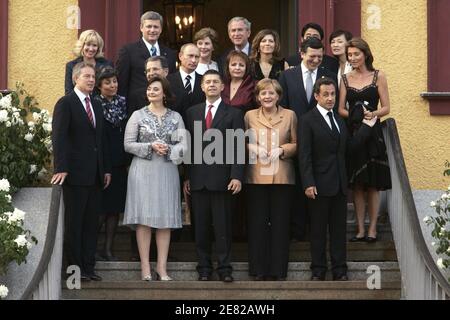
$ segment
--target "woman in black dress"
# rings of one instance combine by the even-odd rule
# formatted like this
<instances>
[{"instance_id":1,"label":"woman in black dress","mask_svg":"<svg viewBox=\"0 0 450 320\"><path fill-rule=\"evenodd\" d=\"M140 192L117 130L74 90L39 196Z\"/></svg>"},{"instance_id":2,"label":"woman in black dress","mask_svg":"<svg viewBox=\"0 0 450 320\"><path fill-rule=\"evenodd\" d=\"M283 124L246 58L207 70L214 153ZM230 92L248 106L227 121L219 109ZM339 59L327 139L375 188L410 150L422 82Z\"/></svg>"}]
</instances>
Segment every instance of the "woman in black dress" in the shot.
<instances>
[{"instance_id":1,"label":"woman in black dress","mask_svg":"<svg viewBox=\"0 0 450 320\"><path fill-rule=\"evenodd\" d=\"M114 238L119 219L119 214L124 212L126 196L127 176L127 167L129 160L124 150L124 135L127 117L127 111L125 98L121 96L117 95L118 84L116 71L109 66L99 70L97 74L97 87L100 91L100 95L93 97L102 104L106 135L108 144L109 154L112 167L112 180L110 186L103 191L102 208L102 212L99 225L100 229L105 222L105 243L104 250L99 257L109 261L116 261L117 259L112 252Z\"/></svg>"},{"instance_id":2,"label":"woman in black dress","mask_svg":"<svg viewBox=\"0 0 450 320\"><path fill-rule=\"evenodd\" d=\"M371 138L356 152L349 154L348 169L349 183L353 191L355 209L357 216L358 232L350 241L360 241L375 242L377 238L377 232L376 228L379 208L379 191L391 189L391 181L390 172L384 139L382 134L380 120L379 119L373 128ZM361 124L362 118L371 119L376 116L380 118L389 114L390 110L388 89L386 76L382 71L373 69L373 57L368 44L362 38L353 38L348 44L346 51L348 60L354 69L347 74L342 75L343 84L340 88L339 115L347 119L350 133L354 132ZM365 193L367 193L368 210L370 221L368 232L366 237L364 228L365 210ZM349 106L347 111L346 107L347 101ZM381 107L377 108L380 101Z\"/></svg>"},{"instance_id":3,"label":"woman in black dress","mask_svg":"<svg viewBox=\"0 0 450 320\"><path fill-rule=\"evenodd\" d=\"M251 66L251 74L254 80L257 81L267 78L278 80L280 73L290 67L285 60L279 56L280 52L280 42L278 33L274 30L268 29L263 29L256 35L252 43L252 51L250 56Z\"/></svg>"}]
</instances>

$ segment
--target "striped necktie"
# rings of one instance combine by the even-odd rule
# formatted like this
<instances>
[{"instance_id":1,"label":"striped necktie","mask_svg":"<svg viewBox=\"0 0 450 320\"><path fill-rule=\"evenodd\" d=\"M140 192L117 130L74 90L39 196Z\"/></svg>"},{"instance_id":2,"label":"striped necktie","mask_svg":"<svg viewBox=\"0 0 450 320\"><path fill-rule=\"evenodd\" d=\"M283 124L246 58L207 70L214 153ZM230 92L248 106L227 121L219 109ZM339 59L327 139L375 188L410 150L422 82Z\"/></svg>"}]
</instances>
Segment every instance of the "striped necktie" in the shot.
<instances>
[{"instance_id":1,"label":"striped necktie","mask_svg":"<svg viewBox=\"0 0 450 320\"><path fill-rule=\"evenodd\" d=\"M86 106L86 112L91 123L94 128L95 128L95 123L93 113L91 108L90 99L91 98L87 97L85 98Z\"/></svg>"}]
</instances>

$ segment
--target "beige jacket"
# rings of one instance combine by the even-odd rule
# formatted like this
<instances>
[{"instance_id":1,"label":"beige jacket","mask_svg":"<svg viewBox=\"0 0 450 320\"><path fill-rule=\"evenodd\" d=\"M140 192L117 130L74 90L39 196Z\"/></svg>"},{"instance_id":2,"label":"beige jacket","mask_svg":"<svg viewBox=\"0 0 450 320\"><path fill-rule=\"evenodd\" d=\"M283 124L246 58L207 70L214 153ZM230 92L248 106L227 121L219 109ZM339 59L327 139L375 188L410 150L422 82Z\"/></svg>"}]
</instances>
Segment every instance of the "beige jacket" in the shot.
<instances>
[{"instance_id":1,"label":"beige jacket","mask_svg":"<svg viewBox=\"0 0 450 320\"><path fill-rule=\"evenodd\" d=\"M295 184L295 175L294 162L292 158L296 155L297 149L297 119L295 113L291 110L282 108L280 105L275 115L268 119L265 118L262 112L262 107L247 112L244 117L246 130L250 131L249 135L250 139L248 146L250 163L247 165L245 182L249 184ZM268 152L279 147L283 148L283 155L277 160L271 162L266 158L260 158L257 154L258 147L266 149Z\"/></svg>"}]
</instances>

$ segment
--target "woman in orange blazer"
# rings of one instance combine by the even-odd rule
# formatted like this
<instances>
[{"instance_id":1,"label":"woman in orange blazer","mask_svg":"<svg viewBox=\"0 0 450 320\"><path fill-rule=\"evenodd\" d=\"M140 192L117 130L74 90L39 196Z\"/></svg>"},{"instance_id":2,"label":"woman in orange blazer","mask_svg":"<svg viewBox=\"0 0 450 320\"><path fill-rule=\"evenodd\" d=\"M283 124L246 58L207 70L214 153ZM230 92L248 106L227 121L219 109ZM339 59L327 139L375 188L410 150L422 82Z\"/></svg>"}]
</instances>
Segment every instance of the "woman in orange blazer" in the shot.
<instances>
[{"instance_id":1,"label":"woman in orange blazer","mask_svg":"<svg viewBox=\"0 0 450 320\"><path fill-rule=\"evenodd\" d=\"M256 280L285 280L287 275L289 252L289 233L291 204L295 182L295 175L293 158L296 154L297 148L297 119L295 113L278 105L282 94L282 88L276 80L264 79L258 82L255 92L256 100L260 107L245 114L245 125L249 135L248 149L249 153L249 162L246 171L246 190L248 210L249 273Z\"/></svg>"}]
</instances>

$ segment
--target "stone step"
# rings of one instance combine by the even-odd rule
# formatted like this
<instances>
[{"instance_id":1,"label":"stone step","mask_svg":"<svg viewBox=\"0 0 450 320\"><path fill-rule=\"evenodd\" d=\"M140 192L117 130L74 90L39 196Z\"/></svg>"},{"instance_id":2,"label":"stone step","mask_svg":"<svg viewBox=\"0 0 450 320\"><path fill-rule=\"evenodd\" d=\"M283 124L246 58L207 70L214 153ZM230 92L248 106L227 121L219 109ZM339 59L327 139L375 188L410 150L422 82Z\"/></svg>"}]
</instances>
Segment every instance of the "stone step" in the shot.
<instances>
[{"instance_id":1,"label":"stone step","mask_svg":"<svg viewBox=\"0 0 450 320\"><path fill-rule=\"evenodd\" d=\"M360 281L366 281L369 276L374 273L366 273L369 267L374 268L374 266L380 269L381 281L401 281L398 262L348 262L348 274L349 280ZM102 277L106 281L136 281L140 279L141 275L139 262L96 262L96 273ZM174 279L178 281L197 281L198 275L196 270L197 262L169 262L167 268L168 274ZM290 262L288 268L288 275L287 280L294 281L308 281L311 277L310 262ZM233 277L239 281L247 281L252 279L248 274L248 263L242 262L233 262ZM151 263L152 271L156 267L155 263ZM331 281L331 272L328 272L327 277ZM213 279L217 279L217 275L213 274Z\"/></svg>"},{"instance_id":2,"label":"stone step","mask_svg":"<svg viewBox=\"0 0 450 320\"><path fill-rule=\"evenodd\" d=\"M350 261L397 261L395 246L393 241L379 241L375 243L357 243L347 242L347 259ZM195 244L191 242L172 242L170 248L168 260L174 262L193 261L197 258ZM290 261L311 261L310 250L310 246L309 242L291 242L290 247ZM233 243L232 248L232 261L240 262L244 262L248 261L248 247L247 243ZM130 261L132 257L130 247L130 243L115 243L114 250L114 254L122 261ZM156 248L152 247L151 255L153 260L156 255ZM99 253L102 247L100 243Z\"/></svg>"},{"instance_id":3,"label":"stone step","mask_svg":"<svg viewBox=\"0 0 450 320\"><path fill-rule=\"evenodd\" d=\"M280 281L276 282L268 281L236 281L232 283L225 283L217 281L202 282L198 281L177 281L167 282L155 281L147 282L139 281L107 281L82 283L82 290L70 290L63 288L62 299L103 299L112 300L116 299L127 300L149 300L153 299L162 300L253 300L300 299L340 299L344 300L357 299L400 299L401 293L401 281L381 281L381 289L375 290L369 290L365 281L349 281L345 282L333 281Z\"/></svg>"}]
</instances>

